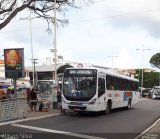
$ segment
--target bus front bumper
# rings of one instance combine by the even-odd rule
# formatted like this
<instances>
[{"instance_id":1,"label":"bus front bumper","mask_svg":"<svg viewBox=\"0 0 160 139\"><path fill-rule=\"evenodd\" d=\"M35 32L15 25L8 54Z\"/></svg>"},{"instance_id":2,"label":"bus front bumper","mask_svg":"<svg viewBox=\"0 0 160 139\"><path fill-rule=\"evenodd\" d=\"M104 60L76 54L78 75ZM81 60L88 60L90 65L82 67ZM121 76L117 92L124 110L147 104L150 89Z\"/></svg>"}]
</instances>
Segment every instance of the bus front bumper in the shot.
<instances>
[{"instance_id":1,"label":"bus front bumper","mask_svg":"<svg viewBox=\"0 0 160 139\"><path fill-rule=\"evenodd\" d=\"M88 111L93 111L93 112L97 111L97 107L98 106L89 104L85 105L80 105L82 106L78 105L77 105L63 104L65 103L62 104L62 109L64 109L68 111L75 112L86 111L90 112Z\"/></svg>"}]
</instances>

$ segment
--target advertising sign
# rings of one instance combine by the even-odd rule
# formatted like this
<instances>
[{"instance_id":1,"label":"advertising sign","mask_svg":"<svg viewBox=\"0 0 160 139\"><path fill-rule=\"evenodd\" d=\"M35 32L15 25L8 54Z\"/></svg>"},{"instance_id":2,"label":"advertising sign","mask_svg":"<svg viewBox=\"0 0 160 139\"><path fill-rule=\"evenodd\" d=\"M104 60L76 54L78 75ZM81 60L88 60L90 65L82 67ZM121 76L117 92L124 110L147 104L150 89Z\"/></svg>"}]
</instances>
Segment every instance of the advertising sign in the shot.
<instances>
[{"instance_id":1,"label":"advertising sign","mask_svg":"<svg viewBox=\"0 0 160 139\"><path fill-rule=\"evenodd\" d=\"M16 48L14 49L4 49L4 53L5 69L5 77L8 78L19 78L24 77L24 48Z\"/></svg>"}]
</instances>

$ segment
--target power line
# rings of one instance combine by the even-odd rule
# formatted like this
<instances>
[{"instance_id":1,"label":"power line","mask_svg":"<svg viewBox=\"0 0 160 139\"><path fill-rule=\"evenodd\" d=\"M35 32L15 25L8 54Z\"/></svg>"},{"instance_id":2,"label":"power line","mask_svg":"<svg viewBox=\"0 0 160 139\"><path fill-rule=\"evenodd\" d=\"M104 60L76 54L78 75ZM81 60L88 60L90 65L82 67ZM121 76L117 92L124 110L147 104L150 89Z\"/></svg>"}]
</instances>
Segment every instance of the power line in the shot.
<instances>
[{"instance_id":1,"label":"power line","mask_svg":"<svg viewBox=\"0 0 160 139\"><path fill-rule=\"evenodd\" d=\"M74 21L69 22L69 24L79 23L88 22L100 20L105 20L111 18L124 17L122 16L133 15L142 13L151 12L160 11L160 9L149 9L151 10L147 10L141 11L131 12L120 14L112 15L107 17L103 17L93 18L80 20ZM28 30L28 28L20 28L22 29L17 29L9 31L10 30L6 31L1 31L0 33L6 33L10 32L21 31ZM41 28L46 26L38 26L40 27L35 27L32 29L43 29Z\"/></svg>"},{"instance_id":2,"label":"power line","mask_svg":"<svg viewBox=\"0 0 160 139\"><path fill-rule=\"evenodd\" d=\"M4 31L0 31L0 35L2 33L7 33L21 31L28 31L30 29L28 28L19 28L21 29L8 30ZM40 29L44 28L45 30L45 26L38 26L40 27L36 27L32 28L32 30L39 29Z\"/></svg>"},{"instance_id":3,"label":"power line","mask_svg":"<svg viewBox=\"0 0 160 139\"><path fill-rule=\"evenodd\" d=\"M130 12L121 14L113 15L106 17L96 18L92 18L83 20L79 20L70 22L71 23L84 22L88 22L98 20L105 20L109 18L113 18L125 16L129 15L133 15L143 13L149 12L160 11L160 9L152 9L148 10L134 12Z\"/></svg>"},{"instance_id":4,"label":"power line","mask_svg":"<svg viewBox=\"0 0 160 139\"><path fill-rule=\"evenodd\" d=\"M110 0L100 0L92 3L95 4L103 2L106 2Z\"/></svg>"}]
</instances>

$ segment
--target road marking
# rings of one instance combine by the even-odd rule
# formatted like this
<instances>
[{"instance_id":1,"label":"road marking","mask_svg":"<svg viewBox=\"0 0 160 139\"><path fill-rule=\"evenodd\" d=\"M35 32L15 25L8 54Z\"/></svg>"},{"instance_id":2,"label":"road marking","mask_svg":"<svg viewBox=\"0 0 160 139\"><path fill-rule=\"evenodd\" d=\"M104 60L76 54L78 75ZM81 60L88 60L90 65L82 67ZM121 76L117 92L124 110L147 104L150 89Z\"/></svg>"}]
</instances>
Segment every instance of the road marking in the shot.
<instances>
[{"instance_id":1,"label":"road marking","mask_svg":"<svg viewBox=\"0 0 160 139\"><path fill-rule=\"evenodd\" d=\"M160 120L160 117L158 120L154 122L151 126L146 129L141 133L134 138L134 139L138 139L146 133L156 125Z\"/></svg>"},{"instance_id":2,"label":"road marking","mask_svg":"<svg viewBox=\"0 0 160 139\"><path fill-rule=\"evenodd\" d=\"M68 132L56 130L54 130L43 128L36 127L24 125L16 124L12 124L12 126L23 128L36 130L45 132L54 133L67 135L71 136L84 138L87 139L105 139L107 138L95 137L97 136L92 136L81 134Z\"/></svg>"},{"instance_id":3,"label":"road marking","mask_svg":"<svg viewBox=\"0 0 160 139\"><path fill-rule=\"evenodd\" d=\"M24 119L15 120L11 121L5 122L0 123L0 126L2 126L16 123L29 121L32 120L37 120L45 118L49 118L49 117L61 115L61 113L59 113L55 114L45 115L43 116L35 117Z\"/></svg>"}]
</instances>

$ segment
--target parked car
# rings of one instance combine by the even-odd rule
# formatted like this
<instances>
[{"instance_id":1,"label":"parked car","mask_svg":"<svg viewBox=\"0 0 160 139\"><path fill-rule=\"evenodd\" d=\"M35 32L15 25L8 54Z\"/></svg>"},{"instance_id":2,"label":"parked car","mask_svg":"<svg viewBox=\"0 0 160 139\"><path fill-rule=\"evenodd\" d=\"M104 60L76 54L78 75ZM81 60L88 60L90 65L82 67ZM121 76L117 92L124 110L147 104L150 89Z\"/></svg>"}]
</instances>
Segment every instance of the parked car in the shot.
<instances>
[{"instance_id":1,"label":"parked car","mask_svg":"<svg viewBox=\"0 0 160 139\"><path fill-rule=\"evenodd\" d=\"M160 86L154 86L151 91L152 95L152 98L155 99L160 99Z\"/></svg>"},{"instance_id":2,"label":"parked car","mask_svg":"<svg viewBox=\"0 0 160 139\"><path fill-rule=\"evenodd\" d=\"M151 90L153 89L150 88L144 88L142 91L142 97L145 97L150 98L151 94Z\"/></svg>"}]
</instances>

